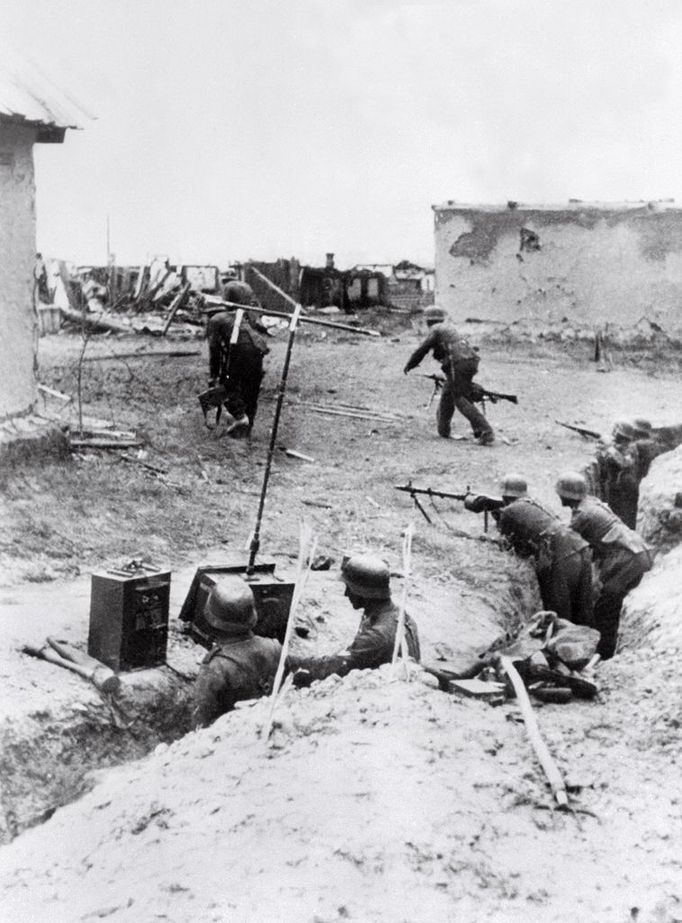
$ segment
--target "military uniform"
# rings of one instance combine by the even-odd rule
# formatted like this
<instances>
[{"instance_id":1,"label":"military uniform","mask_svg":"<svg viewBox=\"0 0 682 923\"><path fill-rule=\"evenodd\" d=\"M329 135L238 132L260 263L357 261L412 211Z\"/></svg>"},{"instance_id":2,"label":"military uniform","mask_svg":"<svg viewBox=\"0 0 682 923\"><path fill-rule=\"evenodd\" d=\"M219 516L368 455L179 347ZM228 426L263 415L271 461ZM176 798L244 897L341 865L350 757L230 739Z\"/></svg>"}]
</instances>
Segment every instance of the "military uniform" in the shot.
<instances>
[{"instance_id":1,"label":"military uniform","mask_svg":"<svg viewBox=\"0 0 682 923\"><path fill-rule=\"evenodd\" d=\"M269 351L265 337L251 326L245 315L242 319L236 344L229 346L236 315L230 312L219 312L208 319L206 332L209 343L209 376L212 382L219 382L225 385L228 392L227 405L230 412L236 417L246 414L249 420L249 429L253 426L256 414L261 383L264 375L263 366L263 358Z\"/></svg>"},{"instance_id":2,"label":"military uniform","mask_svg":"<svg viewBox=\"0 0 682 923\"><path fill-rule=\"evenodd\" d=\"M588 543L561 522L557 516L528 497L520 497L493 514L497 520L499 530L508 540L516 552L524 556L533 556L543 607L556 612L559 617L577 624L590 626L594 625L592 594L591 552Z\"/></svg>"},{"instance_id":3,"label":"military uniform","mask_svg":"<svg viewBox=\"0 0 682 923\"><path fill-rule=\"evenodd\" d=\"M650 549L636 532L626 526L610 507L595 497L587 495L574 507L570 524L571 528L585 539L592 547L601 582L601 590L594 608L594 625L602 635L597 652L605 659L612 657L615 652L621 608L625 596L639 584L643 575L652 566L652 558Z\"/></svg>"},{"instance_id":4,"label":"military uniform","mask_svg":"<svg viewBox=\"0 0 682 923\"><path fill-rule=\"evenodd\" d=\"M478 370L480 358L467 339L461 336L452 324L445 322L432 325L427 337L411 355L404 369L405 373L418 366L428 353L432 352L434 357L440 364L446 379L441 392L437 415L438 434L446 438L450 436L452 418L456 407L469 422L475 435L484 442L493 440L493 430L485 417L476 407L472 400L472 381Z\"/></svg>"},{"instance_id":5,"label":"military uniform","mask_svg":"<svg viewBox=\"0 0 682 923\"><path fill-rule=\"evenodd\" d=\"M630 447L610 445L599 449L595 457L583 471L590 493L610 506L614 513L631 529L635 529L639 489L638 465L636 452Z\"/></svg>"},{"instance_id":6,"label":"military uniform","mask_svg":"<svg viewBox=\"0 0 682 923\"><path fill-rule=\"evenodd\" d=\"M195 684L192 717L193 728L208 726L221 715L233 709L235 702L267 695L271 692L281 653L281 645L274 639L257 637L250 630L241 638L229 638L216 645L204 658Z\"/></svg>"},{"instance_id":7,"label":"military uniform","mask_svg":"<svg viewBox=\"0 0 682 923\"><path fill-rule=\"evenodd\" d=\"M375 668L392 661L399 614L399 608L389 599L367 600L357 634L348 649L336 655L306 658L292 655L287 658L287 667L288 671L304 670L308 672L313 680L323 679L333 674L344 676L352 670ZM409 655L416 661L420 661L420 650L417 627L413 619L406 612L405 617L405 638Z\"/></svg>"}]
</instances>

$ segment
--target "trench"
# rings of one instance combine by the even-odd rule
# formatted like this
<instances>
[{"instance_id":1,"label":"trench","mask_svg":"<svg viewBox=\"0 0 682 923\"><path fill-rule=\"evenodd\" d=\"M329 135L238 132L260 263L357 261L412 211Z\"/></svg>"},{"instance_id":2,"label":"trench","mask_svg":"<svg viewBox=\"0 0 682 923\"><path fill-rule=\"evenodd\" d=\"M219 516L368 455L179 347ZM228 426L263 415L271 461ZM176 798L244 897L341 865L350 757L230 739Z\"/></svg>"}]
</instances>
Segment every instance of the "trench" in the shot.
<instances>
[{"instance_id":1,"label":"trench","mask_svg":"<svg viewBox=\"0 0 682 923\"><path fill-rule=\"evenodd\" d=\"M120 676L122 688L117 707L104 700L95 690L84 684L83 693L77 700L54 705L48 702L35 709L6 717L0 728L0 844L8 843L26 829L44 823L59 808L76 800L97 784L98 772L142 758L161 743L169 743L182 737L190 728L190 703L191 683L163 667Z\"/></svg>"}]
</instances>

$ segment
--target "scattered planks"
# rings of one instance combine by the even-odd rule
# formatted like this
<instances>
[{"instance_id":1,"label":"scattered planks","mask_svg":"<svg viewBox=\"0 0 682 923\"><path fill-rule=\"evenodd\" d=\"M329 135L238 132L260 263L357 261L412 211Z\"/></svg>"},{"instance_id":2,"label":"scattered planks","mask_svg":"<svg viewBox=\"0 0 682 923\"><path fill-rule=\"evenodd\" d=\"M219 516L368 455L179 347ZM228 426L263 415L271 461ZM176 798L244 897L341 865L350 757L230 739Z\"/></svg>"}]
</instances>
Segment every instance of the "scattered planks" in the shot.
<instances>
[{"instance_id":1,"label":"scattered planks","mask_svg":"<svg viewBox=\"0 0 682 923\"><path fill-rule=\"evenodd\" d=\"M98 449L119 449L138 448L143 445L142 441L138 438L134 432L128 431L105 430L101 431L86 431L73 433L69 437L70 448L77 450Z\"/></svg>"},{"instance_id":2,"label":"scattered planks","mask_svg":"<svg viewBox=\"0 0 682 923\"><path fill-rule=\"evenodd\" d=\"M136 332L131 326L122 324L99 315L94 315L68 308L62 307L62 314L65 319L75 324L94 331L106 331L128 335Z\"/></svg>"},{"instance_id":3,"label":"scattered planks","mask_svg":"<svg viewBox=\"0 0 682 923\"><path fill-rule=\"evenodd\" d=\"M83 358L82 362L93 362L111 360L145 359L150 358L176 358L197 356L201 354L200 350L160 350L158 351L143 351L123 353L109 353L97 356L93 355L87 356Z\"/></svg>"},{"instance_id":4,"label":"scattered planks","mask_svg":"<svg viewBox=\"0 0 682 923\"><path fill-rule=\"evenodd\" d=\"M564 809L568 807L568 800L564 780L540 733L537 721L524 683L510 658L500 654L499 659L500 665L509 678L514 689L532 747L544 771L553 793L559 807Z\"/></svg>"},{"instance_id":5,"label":"scattered planks","mask_svg":"<svg viewBox=\"0 0 682 923\"><path fill-rule=\"evenodd\" d=\"M365 420L373 422L383 422L387 423L404 422L404 416L385 411L374 410L370 408L343 404L328 404L319 402L301 401L287 401L288 406L305 408L317 413Z\"/></svg>"}]
</instances>

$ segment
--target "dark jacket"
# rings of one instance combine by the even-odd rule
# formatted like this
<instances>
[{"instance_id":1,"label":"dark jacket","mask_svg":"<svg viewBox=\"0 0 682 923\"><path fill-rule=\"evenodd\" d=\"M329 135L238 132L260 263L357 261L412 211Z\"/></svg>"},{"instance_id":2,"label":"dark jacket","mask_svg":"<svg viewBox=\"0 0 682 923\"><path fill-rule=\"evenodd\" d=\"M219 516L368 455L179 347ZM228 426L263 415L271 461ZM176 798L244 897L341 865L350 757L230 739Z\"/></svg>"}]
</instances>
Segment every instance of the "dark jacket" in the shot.
<instances>
[{"instance_id":1,"label":"dark jacket","mask_svg":"<svg viewBox=\"0 0 682 923\"><path fill-rule=\"evenodd\" d=\"M235 639L226 639L215 645L203 660L195 684L192 717L192 728L207 727L221 715L231 710L237 701L260 697L271 692L281 653L281 646L277 640L253 635L252 631L247 631Z\"/></svg>"},{"instance_id":2,"label":"dark jacket","mask_svg":"<svg viewBox=\"0 0 682 923\"><path fill-rule=\"evenodd\" d=\"M502 535L506 537L516 552L524 556L532 555L536 561L536 567L540 569L551 566L562 558L572 554L587 551L588 543L576 534L555 515L530 498L523 497L502 508L497 515L498 527Z\"/></svg>"},{"instance_id":3,"label":"dark jacket","mask_svg":"<svg viewBox=\"0 0 682 923\"><path fill-rule=\"evenodd\" d=\"M219 312L207 320L206 334L211 344L222 344L227 348L234 326L235 314L231 312ZM269 347L265 338L262 334L253 328L249 321L247 316L243 316L237 339L237 345L241 348L246 348L250 350L254 350L262 356L266 355L269 351Z\"/></svg>"},{"instance_id":4,"label":"dark jacket","mask_svg":"<svg viewBox=\"0 0 682 923\"><path fill-rule=\"evenodd\" d=\"M570 526L589 543L593 550L595 562L598 566L603 592L616 593L632 582L635 573L643 573L651 567L652 559L650 550L642 538L633 530L627 527L608 505L591 495L587 495L573 510Z\"/></svg>"},{"instance_id":5,"label":"dark jacket","mask_svg":"<svg viewBox=\"0 0 682 923\"><path fill-rule=\"evenodd\" d=\"M335 655L309 658L293 656L287 657L287 670L292 671L302 668L311 674L312 679L322 679L333 674L343 676L355 669L376 668L392 660L399 614L399 607L389 599L372 601L364 610L357 634L348 649ZM421 659L417 627L413 619L406 612L405 617L405 637L409 654L417 662Z\"/></svg>"},{"instance_id":6,"label":"dark jacket","mask_svg":"<svg viewBox=\"0 0 682 923\"><path fill-rule=\"evenodd\" d=\"M479 359L478 354L466 338L461 336L452 324L446 322L433 325L430 329L429 333L422 343L411 355L405 367L406 372L418 366L428 353L432 351L434 359L441 363L444 373L450 376L454 375L453 366L464 360Z\"/></svg>"}]
</instances>

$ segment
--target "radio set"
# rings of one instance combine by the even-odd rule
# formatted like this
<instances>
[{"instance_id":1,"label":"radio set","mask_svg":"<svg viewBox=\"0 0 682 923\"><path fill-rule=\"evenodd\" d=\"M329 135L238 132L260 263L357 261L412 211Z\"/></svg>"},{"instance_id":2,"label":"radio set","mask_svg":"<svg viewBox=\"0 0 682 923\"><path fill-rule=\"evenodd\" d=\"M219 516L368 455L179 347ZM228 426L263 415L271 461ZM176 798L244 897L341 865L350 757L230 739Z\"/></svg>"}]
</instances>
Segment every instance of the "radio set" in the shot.
<instances>
[{"instance_id":1,"label":"radio set","mask_svg":"<svg viewBox=\"0 0 682 923\"><path fill-rule=\"evenodd\" d=\"M165 663L167 646L171 572L150 563L134 560L128 564L92 574L88 650L88 654L117 671L154 667Z\"/></svg>"},{"instance_id":2,"label":"radio set","mask_svg":"<svg viewBox=\"0 0 682 923\"><path fill-rule=\"evenodd\" d=\"M187 623L188 634L198 643L209 649L213 643L214 631L204 618L204 611L211 589L220 583L221 578L239 576L253 591L258 620L253 630L255 634L283 641L293 596L294 584L275 576L275 562L262 562L253 566L251 573L247 573L244 563L236 563L201 565L197 570L179 615L180 620Z\"/></svg>"}]
</instances>

